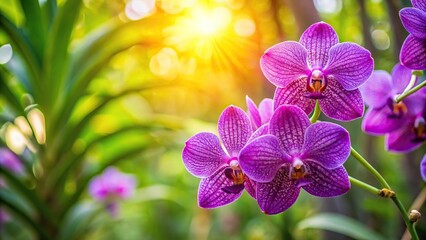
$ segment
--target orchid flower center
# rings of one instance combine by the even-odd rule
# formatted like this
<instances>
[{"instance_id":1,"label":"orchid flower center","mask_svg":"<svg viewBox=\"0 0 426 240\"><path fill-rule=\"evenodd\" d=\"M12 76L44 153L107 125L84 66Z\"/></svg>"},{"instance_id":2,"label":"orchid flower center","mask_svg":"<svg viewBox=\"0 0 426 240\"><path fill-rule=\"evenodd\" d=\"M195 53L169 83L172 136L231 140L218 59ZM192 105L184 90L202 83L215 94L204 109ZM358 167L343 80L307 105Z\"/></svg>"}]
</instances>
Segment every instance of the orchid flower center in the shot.
<instances>
[{"instance_id":1,"label":"orchid flower center","mask_svg":"<svg viewBox=\"0 0 426 240\"><path fill-rule=\"evenodd\" d=\"M424 118L420 116L415 119L415 120L413 129L415 134L415 138L411 140L414 142L421 142L426 140L426 123L425 118Z\"/></svg>"},{"instance_id":2,"label":"orchid flower center","mask_svg":"<svg viewBox=\"0 0 426 240\"><path fill-rule=\"evenodd\" d=\"M396 103L393 99L389 98L387 102L389 109L390 107L391 112L392 113L387 116L390 118L400 118L404 116L408 111L408 109L406 105L402 102Z\"/></svg>"},{"instance_id":3,"label":"orchid flower center","mask_svg":"<svg viewBox=\"0 0 426 240\"><path fill-rule=\"evenodd\" d=\"M298 180L302 179L308 174L308 170L306 166L300 159L295 159L295 161L294 161L290 172L292 181L293 180Z\"/></svg>"},{"instance_id":4,"label":"orchid flower center","mask_svg":"<svg viewBox=\"0 0 426 240\"><path fill-rule=\"evenodd\" d=\"M227 193L231 193L236 194L243 190L244 189L245 175L240 168L238 160L232 159L229 163L229 167L224 170L225 177L230 180L232 181L233 185L225 187L222 188L223 191Z\"/></svg>"},{"instance_id":5,"label":"orchid flower center","mask_svg":"<svg viewBox=\"0 0 426 240\"><path fill-rule=\"evenodd\" d=\"M326 78L321 70L316 69L312 71L311 75L307 78L307 90L311 93L305 97L316 99L321 99L326 97L322 94L325 90L327 86L327 78Z\"/></svg>"}]
</instances>

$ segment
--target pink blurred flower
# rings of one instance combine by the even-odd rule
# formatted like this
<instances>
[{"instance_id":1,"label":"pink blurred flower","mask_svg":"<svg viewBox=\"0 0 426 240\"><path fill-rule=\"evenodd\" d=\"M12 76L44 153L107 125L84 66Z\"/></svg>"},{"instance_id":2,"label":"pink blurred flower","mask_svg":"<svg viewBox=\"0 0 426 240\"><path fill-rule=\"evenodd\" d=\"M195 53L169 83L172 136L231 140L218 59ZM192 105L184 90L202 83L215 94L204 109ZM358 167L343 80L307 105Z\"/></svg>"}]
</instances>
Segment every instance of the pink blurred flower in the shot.
<instances>
[{"instance_id":1,"label":"pink blurred flower","mask_svg":"<svg viewBox=\"0 0 426 240\"><path fill-rule=\"evenodd\" d=\"M3 167L13 173L19 175L23 175L24 173L24 168L22 163L18 156L13 153L13 152L6 148L0 148L0 166Z\"/></svg>"},{"instance_id":2,"label":"pink blurred flower","mask_svg":"<svg viewBox=\"0 0 426 240\"><path fill-rule=\"evenodd\" d=\"M119 172L116 168L109 167L100 175L92 179L89 186L89 193L93 198L106 204L107 209L111 215L114 217L118 216L118 202L122 200L130 198L133 194L136 186L136 180L133 176Z\"/></svg>"}]
</instances>

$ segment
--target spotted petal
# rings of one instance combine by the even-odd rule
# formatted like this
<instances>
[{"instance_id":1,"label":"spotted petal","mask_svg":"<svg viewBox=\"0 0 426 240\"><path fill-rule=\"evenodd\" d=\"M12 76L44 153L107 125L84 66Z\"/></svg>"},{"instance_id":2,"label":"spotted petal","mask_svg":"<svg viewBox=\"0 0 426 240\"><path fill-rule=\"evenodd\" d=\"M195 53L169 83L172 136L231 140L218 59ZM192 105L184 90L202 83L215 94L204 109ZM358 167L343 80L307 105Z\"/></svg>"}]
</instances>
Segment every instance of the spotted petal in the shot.
<instances>
[{"instance_id":1,"label":"spotted petal","mask_svg":"<svg viewBox=\"0 0 426 240\"><path fill-rule=\"evenodd\" d=\"M261 136L265 135L269 133L269 124L265 124L263 125L256 130L252 135L248 141L248 143Z\"/></svg>"},{"instance_id":2,"label":"spotted petal","mask_svg":"<svg viewBox=\"0 0 426 240\"><path fill-rule=\"evenodd\" d=\"M227 156L223 150L220 144L218 137L211 133L203 132L195 135L188 140L185 144L182 155L183 161L185 166L190 173L197 177L203 178L212 175L221 165L225 163Z\"/></svg>"},{"instance_id":3,"label":"spotted petal","mask_svg":"<svg viewBox=\"0 0 426 240\"><path fill-rule=\"evenodd\" d=\"M285 163L285 154L280 151L280 144L278 139L274 136L268 134L255 139L242 149L239 156L239 161L241 168L246 175L250 178L257 182L270 182L274 177L281 165Z\"/></svg>"},{"instance_id":4,"label":"spotted petal","mask_svg":"<svg viewBox=\"0 0 426 240\"><path fill-rule=\"evenodd\" d=\"M325 115L331 118L342 121L349 121L353 120L362 116L364 112L364 105L362 97L360 91L357 89L349 91L344 89L335 79L329 78L328 81L328 86L322 94L327 97L319 100L319 104L322 111Z\"/></svg>"},{"instance_id":5,"label":"spotted petal","mask_svg":"<svg viewBox=\"0 0 426 240\"><path fill-rule=\"evenodd\" d=\"M335 79L342 85L344 89L349 90L353 90L357 88L365 82L369 78L373 71L374 67L374 62L370 52L366 49L356 44L352 43L340 43L330 48L330 56L327 65L323 71L325 75L331 75Z\"/></svg>"},{"instance_id":6,"label":"spotted petal","mask_svg":"<svg viewBox=\"0 0 426 240\"><path fill-rule=\"evenodd\" d=\"M402 64L403 65L411 69L418 70L422 70L426 69L426 40L417 38L410 34L405 40L402 46L400 54L400 60Z\"/></svg>"},{"instance_id":7,"label":"spotted petal","mask_svg":"<svg viewBox=\"0 0 426 240\"><path fill-rule=\"evenodd\" d=\"M386 149L391 152L400 153L406 153L414 150L421 146L424 141L414 141L415 137L414 133L411 128L412 127L414 123L412 122L407 122L406 124L397 130L390 133L386 135L385 140Z\"/></svg>"},{"instance_id":8,"label":"spotted petal","mask_svg":"<svg viewBox=\"0 0 426 240\"><path fill-rule=\"evenodd\" d=\"M378 108L382 107L387 103L387 99L392 97L392 89L393 91L392 84L391 76L386 71L380 70L375 70L371 76L359 89L365 102L369 107Z\"/></svg>"},{"instance_id":9,"label":"spotted petal","mask_svg":"<svg viewBox=\"0 0 426 240\"><path fill-rule=\"evenodd\" d=\"M320 164L325 168L330 169L336 168L342 165L346 161L350 154L350 138L347 130L337 124L325 122L320 122L309 126L306 130L302 159L309 159Z\"/></svg>"},{"instance_id":10,"label":"spotted petal","mask_svg":"<svg viewBox=\"0 0 426 240\"><path fill-rule=\"evenodd\" d=\"M262 71L267 79L273 84L280 87L284 87L292 81L299 78L306 77L310 71L307 64L307 51L300 43L292 41L287 41L275 45L270 48L265 52L260 61L260 64Z\"/></svg>"},{"instance_id":11,"label":"spotted petal","mask_svg":"<svg viewBox=\"0 0 426 240\"><path fill-rule=\"evenodd\" d=\"M304 97L310 94L309 93L306 88L306 79L298 79L293 81L284 88L277 88L275 92L274 99L274 107L275 109L282 105L294 105L300 107L306 114L310 114L313 110L315 105L315 100L310 98Z\"/></svg>"},{"instance_id":12,"label":"spotted petal","mask_svg":"<svg viewBox=\"0 0 426 240\"><path fill-rule=\"evenodd\" d=\"M246 97L246 101L248 112L249 119L251 120L252 124L254 127L254 129L256 129L262 125L261 115L260 114L259 110L253 100L247 96Z\"/></svg>"},{"instance_id":13,"label":"spotted petal","mask_svg":"<svg viewBox=\"0 0 426 240\"><path fill-rule=\"evenodd\" d=\"M426 11L423 11L419 9L413 8L405 8L400 11L400 15L401 21L407 31L411 34L417 38L419 38L425 40L426 38Z\"/></svg>"},{"instance_id":14,"label":"spotted petal","mask_svg":"<svg viewBox=\"0 0 426 240\"><path fill-rule=\"evenodd\" d=\"M281 147L286 154L300 153L303 146L305 130L310 124L308 116L298 107L290 105L284 105L276 109L270 121L269 128L269 133L276 136L280 141Z\"/></svg>"},{"instance_id":15,"label":"spotted petal","mask_svg":"<svg viewBox=\"0 0 426 240\"><path fill-rule=\"evenodd\" d=\"M308 184L303 186L302 188L309 193L315 196L320 197L333 197L338 196L344 194L350 190L350 184L347 172L343 166L331 170L325 168L319 164L312 162L308 162L311 174L308 178L311 182Z\"/></svg>"},{"instance_id":16,"label":"spotted petal","mask_svg":"<svg viewBox=\"0 0 426 240\"><path fill-rule=\"evenodd\" d=\"M252 129L250 120L246 114L240 107L230 106L224 110L221 115L218 122L218 131L224 145L228 152L229 156L237 156L239 151L243 148L249 139L252 133Z\"/></svg>"},{"instance_id":17,"label":"spotted petal","mask_svg":"<svg viewBox=\"0 0 426 240\"><path fill-rule=\"evenodd\" d=\"M424 0L411 0L413 7L418 8L426 12L426 1Z\"/></svg>"},{"instance_id":18,"label":"spotted petal","mask_svg":"<svg viewBox=\"0 0 426 240\"><path fill-rule=\"evenodd\" d=\"M339 43L338 37L335 31L331 26L324 22L319 22L310 26L302 35L300 39L300 43L307 49L308 53L308 61L311 69L319 68L322 69L326 65L329 55L329 51L331 47Z\"/></svg>"},{"instance_id":19,"label":"spotted petal","mask_svg":"<svg viewBox=\"0 0 426 240\"><path fill-rule=\"evenodd\" d=\"M245 179L244 185L246 190L251 197L256 198L256 184L257 184L256 182L252 180L247 177Z\"/></svg>"},{"instance_id":20,"label":"spotted petal","mask_svg":"<svg viewBox=\"0 0 426 240\"><path fill-rule=\"evenodd\" d=\"M289 177L289 171L287 167L283 167L278 171L276 176L272 182L266 183L257 183L256 198L261 209L265 214L269 214L271 215L280 213L286 210L294 204L298 197L300 190Z\"/></svg>"},{"instance_id":21,"label":"spotted petal","mask_svg":"<svg viewBox=\"0 0 426 240\"><path fill-rule=\"evenodd\" d=\"M226 187L233 186L233 182L225 176L224 171L227 166L221 166L211 177L201 179L199 187L198 196L198 203L200 207L205 208L214 208L226 205L233 202L240 197L243 192L243 190L235 194L233 193L227 193L221 189Z\"/></svg>"},{"instance_id":22,"label":"spotted petal","mask_svg":"<svg viewBox=\"0 0 426 240\"><path fill-rule=\"evenodd\" d=\"M370 108L363 119L362 124L362 130L372 135L382 135L393 131L401 127L405 120L405 117L397 118L389 117L392 113L388 106L384 106L384 107L376 109L377 108Z\"/></svg>"}]
</instances>

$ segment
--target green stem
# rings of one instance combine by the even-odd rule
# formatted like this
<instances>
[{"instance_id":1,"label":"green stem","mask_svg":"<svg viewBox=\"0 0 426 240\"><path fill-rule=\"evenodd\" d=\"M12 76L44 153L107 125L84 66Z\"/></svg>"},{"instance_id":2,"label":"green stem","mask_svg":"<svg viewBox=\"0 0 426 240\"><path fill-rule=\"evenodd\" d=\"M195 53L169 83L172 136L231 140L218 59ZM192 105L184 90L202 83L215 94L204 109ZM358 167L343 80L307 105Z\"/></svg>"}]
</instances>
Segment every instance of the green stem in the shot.
<instances>
[{"instance_id":1,"label":"green stem","mask_svg":"<svg viewBox=\"0 0 426 240\"><path fill-rule=\"evenodd\" d=\"M426 81L423 81L423 82L419 84L415 87L414 87L398 96L396 99L396 103L398 103L404 99L417 91L426 86Z\"/></svg>"},{"instance_id":2,"label":"green stem","mask_svg":"<svg viewBox=\"0 0 426 240\"><path fill-rule=\"evenodd\" d=\"M351 148L351 155L356 159L372 174L373 174L383 187L387 188L390 190L391 188L387 182L386 181L374 167L363 157L352 147Z\"/></svg>"},{"instance_id":3,"label":"green stem","mask_svg":"<svg viewBox=\"0 0 426 240\"><path fill-rule=\"evenodd\" d=\"M310 122L313 123L315 123L318 119L321 113L320 106L319 107L319 102L320 101L316 100L314 111L312 117L310 118Z\"/></svg>"},{"instance_id":4,"label":"green stem","mask_svg":"<svg viewBox=\"0 0 426 240\"><path fill-rule=\"evenodd\" d=\"M405 208L399 199L396 196L392 197L392 199L395 204L398 208L406 224L407 228L410 233L413 240L419 240L419 238L415 229L414 222L411 222L409 219L407 212Z\"/></svg>"},{"instance_id":5,"label":"green stem","mask_svg":"<svg viewBox=\"0 0 426 240\"><path fill-rule=\"evenodd\" d=\"M356 150L351 147L351 155L355 158L365 167L366 167L369 172L374 175L384 188L391 190L391 188L389 185L386 181L374 167L370 165L368 161L359 154ZM393 201L398 208L406 225L408 230L410 233L413 240L419 240L419 238L415 229L414 224L414 223L409 220L408 214L406 210L399 199L398 199L396 195L392 197L391 197Z\"/></svg>"},{"instance_id":6,"label":"green stem","mask_svg":"<svg viewBox=\"0 0 426 240\"><path fill-rule=\"evenodd\" d=\"M349 181L350 179L351 184L356 185L376 195L379 195L381 190L368 184L357 179L353 177L349 176Z\"/></svg>"}]
</instances>

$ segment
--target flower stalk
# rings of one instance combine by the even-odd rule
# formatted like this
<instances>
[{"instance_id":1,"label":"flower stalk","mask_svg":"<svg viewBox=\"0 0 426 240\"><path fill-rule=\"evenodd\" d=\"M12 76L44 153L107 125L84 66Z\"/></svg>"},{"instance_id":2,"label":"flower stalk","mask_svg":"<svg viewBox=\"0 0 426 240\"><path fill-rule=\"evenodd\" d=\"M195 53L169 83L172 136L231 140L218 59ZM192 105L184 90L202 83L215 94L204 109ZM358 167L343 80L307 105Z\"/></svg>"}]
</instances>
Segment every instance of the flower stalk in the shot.
<instances>
[{"instance_id":1,"label":"flower stalk","mask_svg":"<svg viewBox=\"0 0 426 240\"><path fill-rule=\"evenodd\" d=\"M396 103L398 103L402 101L402 100L416 92L422 88L426 86L426 81L424 81L422 82L416 86L407 91L406 91L400 95L396 98Z\"/></svg>"},{"instance_id":2,"label":"flower stalk","mask_svg":"<svg viewBox=\"0 0 426 240\"><path fill-rule=\"evenodd\" d=\"M321 113L320 106L319 107L319 102L320 101L316 100L315 106L313 114L310 119L311 124L312 123L315 123L318 119Z\"/></svg>"},{"instance_id":3,"label":"flower stalk","mask_svg":"<svg viewBox=\"0 0 426 240\"><path fill-rule=\"evenodd\" d=\"M364 182L357 179L351 176L349 176L349 179L351 183L352 184L362 188L374 194L379 195L381 190Z\"/></svg>"}]
</instances>

